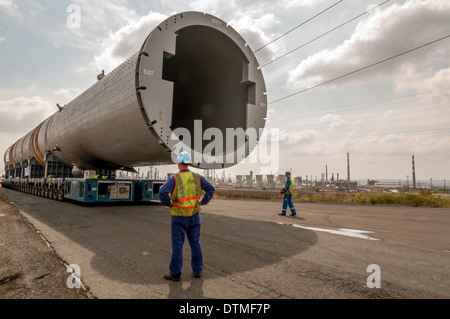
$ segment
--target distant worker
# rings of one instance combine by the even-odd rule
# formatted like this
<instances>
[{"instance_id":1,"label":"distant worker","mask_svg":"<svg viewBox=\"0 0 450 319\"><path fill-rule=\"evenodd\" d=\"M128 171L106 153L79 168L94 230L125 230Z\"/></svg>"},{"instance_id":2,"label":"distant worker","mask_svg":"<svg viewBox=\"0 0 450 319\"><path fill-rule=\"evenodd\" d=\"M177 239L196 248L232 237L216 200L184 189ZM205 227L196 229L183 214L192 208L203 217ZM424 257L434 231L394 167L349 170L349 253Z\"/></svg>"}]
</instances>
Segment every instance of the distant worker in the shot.
<instances>
[{"instance_id":1,"label":"distant worker","mask_svg":"<svg viewBox=\"0 0 450 319\"><path fill-rule=\"evenodd\" d=\"M291 174L289 171L285 172L286 178L287 178L285 186L280 193L284 194L283 205L282 213L278 215L282 216L286 216L287 207L289 206L291 212L290 216L296 216L296 211L293 204L292 199L293 194L294 196L294 183L291 177Z\"/></svg>"},{"instance_id":2,"label":"distant worker","mask_svg":"<svg viewBox=\"0 0 450 319\"><path fill-rule=\"evenodd\" d=\"M171 261L169 267L169 273L164 275L164 279L174 281L180 281L182 271L183 257L183 247L186 235L191 249L191 264L194 278L200 278L203 270L203 259L200 241L200 232L201 224L199 211L201 210L200 205L206 205L212 199L215 189L204 177L189 170L189 165L192 164L191 157L188 152L181 152L177 158L179 172L167 180L161 187L159 191L159 196L162 204L171 208ZM200 201L202 190L206 192L202 200Z\"/></svg>"}]
</instances>

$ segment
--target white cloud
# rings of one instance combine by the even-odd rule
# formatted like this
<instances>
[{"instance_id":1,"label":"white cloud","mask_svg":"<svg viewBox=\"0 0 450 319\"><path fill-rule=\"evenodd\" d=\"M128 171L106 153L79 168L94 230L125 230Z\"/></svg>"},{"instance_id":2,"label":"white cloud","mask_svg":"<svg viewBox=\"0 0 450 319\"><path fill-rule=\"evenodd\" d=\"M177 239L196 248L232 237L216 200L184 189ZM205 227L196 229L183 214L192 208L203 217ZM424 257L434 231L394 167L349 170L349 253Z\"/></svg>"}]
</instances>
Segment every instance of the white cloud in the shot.
<instances>
[{"instance_id":1,"label":"white cloud","mask_svg":"<svg viewBox=\"0 0 450 319\"><path fill-rule=\"evenodd\" d=\"M21 17L21 14L18 6L17 1L9 0L0 0L0 9L4 10L6 13L12 16L19 17Z\"/></svg>"},{"instance_id":2,"label":"white cloud","mask_svg":"<svg viewBox=\"0 0 450 319\"><path fill-rule=\"evenodd\" d=\"M42 12L43 8L42 4L38 1L34 0L23 0L19 1L9 0L0 0L0 9L4 11L7 14L15 18L19 18L21 20L25 20L28 22L31 20L36 18L38 14Z\"/></svg>"},{"instance_id":3,"label":"white cloud","mask_svg":"<svg viewBox=\"0 0 450 319\"><path fill-rule=\"evenodd\" d=\"M285 145L283 146L290 145L297 145L300 143L304 144L308 144L312 142L314 138L318 135L318 131L309 129L293 130L287 131L289 130L281 129L283 130L279 130L279 139L280 145Z\"/></svg>"},{"instance_id":4,"label":"white cloud","mask_svg":"<svg viewBox=\"0 0 450 319\"><path fill-rule=\"evenodd\" d=\"M95 66L100 70L104 69L107 74L121 63L139 50L149 33L158 25L167 18L167 16L156 12L152 12L135 21L131 21L125 26L121 28L116 32L111 32L108 38L103 41L101 51L98 55L95 56Z\"/></svg>"},{"instance_id":5,"label":"white cloud","mask_svg":"<svg viewBox=\"0 0 450 319\"><path fill-rule=\"evenodd\" d=\"M171 14L179 12L190 11L195 11L202 12L215 15L219 14L224 15L232 9L236 8L239 0L230 1L228 0L197 0L193 1L175 0L161 0L165 8L170 8L172 11L165 10Z\"/></svg>"},{"instance_id":6,"label":"white cloud","mask_svg":"<svg viewBox=\"0 0 450 319\"><path fill-rule=\"evenodd\" d=\"M121 63L139 50L145 39L153 29L169 16L151 11L146 15L137 20L129 21L129 23L115 32L111 32L106 40L103 41L100 52L95 57L94 63L97 69L104 69L107 73L111 71ZM259 11L252 11L251 14L237 13L238 18L229 22L232 27L245 39L247 43L251 44L253 49L263 45L270 41L271 37L267 35L265 30L269 30L279 22L274 14L263 14ZM270 49L266 50L258 57L263 60L265 56L272 56L280 47L275 44Z\"/></svg>"},{"instance_id":7,"label":"white cloud","mask_svg":"<svg viewBox=\"0 0 450 319\"><path fill-rule=\"evenodd\" d=\"M70 102L83 92L83 90L79 88L62 88L53 93L58 99L58 103L62 106Z\"/></svg>"},{"instance_id":8,"label":"white cloud","mask_svg":"<svg viewBox=\"0 0 450 319\"><path fill-rule=\"evenodd\" d=\"M321 123L325 123L329 125L329 129L339 128L340 127L344 126L344 120L343 120L341 115L329 114L322 116L319 121Z\"/></svg>"},{"instance_id":9,"label":"white cloud","mask_svg":"<svg viewBox=\"0 0 450 319\"><path fill-rule=\"evenodd\" d=\"M193 10L203 12L209 13L214 11L221 7L225 3L229 4L231 2L227 1L223 1L217 0L209 1L201 0L197 0L189 3L189 5Z\"/></svg>"},{"instance_id":10,"label":"white cloud","mask_svg":"<svg viewBox=\"0 0 450 319\"><path fill-rule=\"evenodd\" d=\"M8 41L7 40L7 39L3 37L0 37L0 43Z\"/></svg>"},{"instance_id":11,"label":"white cloud","mask_svg":"<svg viewBox=\"0 0 450 319\"><path fill-rule=\"evenodd\" d=\"M400 6L395 4L384 10L380 10L359 23L351 37L335 48L323 50L306 58L289 74L288 83L297 88L310 86L334 78L421 45L446 35L450 34L450 2L444 2L435 0L425 1L419 1L411 0ZM433 67L438 73L443 64L447 64L448 60L437 61L429 55L422 55L408 66L413 67L408 74L401 72L401 78L407 82L417 74L419 70ZM398 80L400 77L393 77L402 71L402 66L408 63L407 57L402 57L394 61L402 61L391 65L388 73L385 68L376 68L371 70L370 76L365 76L366 80L373 82L378 77ZM357 81L362 82L361 77L358 77ZM423 78L419 74L418 78Z\"/></svg>"},{"instance_id":12,"label":"white cloud","mask_svg":"<svg viewBox=\"0 0 450 319\"><path fill-rule=\"evenodd\" d=\"M278 4L283 7L288 9L298 7L302 7L306 6L309 7L320 4L321 3L325 1L323 0L281 0L283 1L278 1Z\"/></svg>"},{"instance_id":13,"label":"white cloud","mask_svg":"<svg viewBox=\"0 0 450 319\"><path fill-rule=\"evenodd\" d=\"M268 43L277 36L271 31L275 26L281 24L279 19L274 13L264 13L264 10L260 8L254 8L251 10L239 10L234 14L235 18L229 21L230 26L238 32L250 46L252 50L256 50ZM276 42L257 53L259 62L271 60L274 57L275 53L284 49L282 42Z\"/></svg>"},{"instance_id":14,"label":"white cloud","mask_svg":"<svg viewBox=\"0 0 450 319\"><path fill-rule=\"evenodd\" d=\"M37 126L39 123L52 114L56 112L57 109L54 103L39 96L33 96L35 97L27 98L23 97L7 100L0 101L0 132L22 132L27 132Z\"/></svg>"},{"instance_id":15,"label":"white cloud","mask_svg":"<svg viewBox=\"0 0 450 319\"><path fill-rule=\"evenodd\" d=\"M119 28L121 27L130 21L136 20L138 16L134 10L128 9L128 0L112 0L107 2L99 1L77 0L76 3L80 8L82 18L81 19L81 28L85 33L100 29L104 30L105 32L109 32L113 28Z\"/></svg>"}]
</instances>

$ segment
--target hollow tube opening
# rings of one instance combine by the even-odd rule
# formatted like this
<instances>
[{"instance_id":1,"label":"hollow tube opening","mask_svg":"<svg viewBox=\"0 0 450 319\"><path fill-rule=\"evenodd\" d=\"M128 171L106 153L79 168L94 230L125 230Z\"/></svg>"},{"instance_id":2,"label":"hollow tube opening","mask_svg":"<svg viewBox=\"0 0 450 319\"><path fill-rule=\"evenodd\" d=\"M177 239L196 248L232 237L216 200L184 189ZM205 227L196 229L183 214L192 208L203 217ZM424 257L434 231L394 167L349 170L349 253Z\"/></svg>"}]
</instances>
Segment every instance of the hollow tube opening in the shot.
<instances>
[{"instance_id":1,"label":"hollow tube opening","mask_svg":"<svg viewBox=\"0 0 450 319\"><path fill-rule=\"evenodd\" d=\"M194 132L194 120L202 120L202 133L209 128L218 128L225 137L226 128L241 128L246 129L247 103L254 102L254 87L243 81L243 64L248 63L246 56L234 42L224 34L212 28L205 26L190 26L178 30L176 40L176 54L170 57L165 56L163 64L163 79L174 83L171 129L182 128L187 128L190 132ZM209 142L203 140L204 144Z\"/></svg>"}]
</instances>

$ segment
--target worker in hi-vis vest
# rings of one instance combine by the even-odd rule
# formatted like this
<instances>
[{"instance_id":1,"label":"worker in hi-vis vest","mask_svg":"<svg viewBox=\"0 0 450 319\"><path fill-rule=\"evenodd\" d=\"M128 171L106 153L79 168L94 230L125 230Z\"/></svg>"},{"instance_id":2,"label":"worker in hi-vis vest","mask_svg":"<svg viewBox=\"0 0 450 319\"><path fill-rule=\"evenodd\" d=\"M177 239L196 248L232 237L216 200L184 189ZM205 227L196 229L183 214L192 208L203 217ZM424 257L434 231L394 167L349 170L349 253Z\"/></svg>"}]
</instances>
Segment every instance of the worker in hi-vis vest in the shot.
<instances>
[{"instance_id":1,"label":"worker in hi-vis vest","mask_svg":"<svg viewBox=\"0 0 450 319\"><path fill-rule=\"evenodd\" d=\"M182 271L183 255L182 255L185 238L187 236L191 249L191 264L194 278L200 278L203 270L203 258L200 240L200 232L201 224L199 211L201 210L200 206L205 205L212 199L215 189L204 177L189 170L189 166L192 162L189 152L181 152L177 158L179 172L167 180L161 187L159 191L160 200L163 205L170 207L171 213L171 261L169 267L170 272L164 275L164 279L175 281L180 281ZM206 192L201 200L202 190Z\"/></svg>"},{"instance_id":2,"label":"worker in hi-vis vest","mask_svg":"<svg viewBox=\"0 0 450 319\"><path fill-rule=\"evenodd\" d=\"M291 177L291 173L289 171L285 172L286 178L286 182L285 187L281 190L282 195L284 192L283 206L282 213L278 215L285 216L286 216L287 207L289 206L291 212L290 216L296 216L296 211L293 204L292 199L293 194L294 196L294 183Z\"/></svg>"}]
</instances>

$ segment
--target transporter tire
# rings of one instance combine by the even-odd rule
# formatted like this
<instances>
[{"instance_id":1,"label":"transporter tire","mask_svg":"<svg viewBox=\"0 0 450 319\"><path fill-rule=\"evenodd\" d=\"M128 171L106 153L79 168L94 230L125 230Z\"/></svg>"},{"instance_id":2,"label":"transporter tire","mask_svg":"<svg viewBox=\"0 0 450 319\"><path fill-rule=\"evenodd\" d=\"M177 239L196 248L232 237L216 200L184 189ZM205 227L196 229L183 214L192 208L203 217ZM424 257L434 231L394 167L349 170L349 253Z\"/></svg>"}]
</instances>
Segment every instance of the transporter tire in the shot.
<instances>
[{"instance_id":1,"label":"transporter tire","mask_svg":"<svg viewBox=\"0 0 450 319\"><path fill-rule=\"evenodd\" d=\"M61 188L59 189L58 189L57 193L57 197L56 199L61 202L64 201L64 192L62 188Z\"/></svg>"},{"instance_id":2,"label":"transporter tire","mask_svg":"<svg viewBox=\"0 0 450 319\"><path fill-rule=\"evenodd\" d=\"M59 190L57 189L53 189L51 199L56 200L58 199L58 194Z\"/></svg>"}]
</instances>

